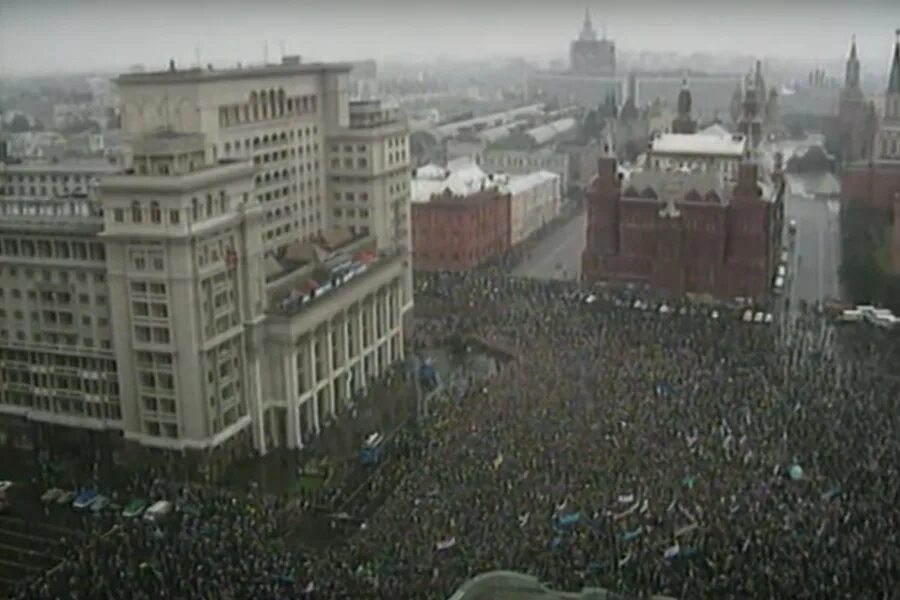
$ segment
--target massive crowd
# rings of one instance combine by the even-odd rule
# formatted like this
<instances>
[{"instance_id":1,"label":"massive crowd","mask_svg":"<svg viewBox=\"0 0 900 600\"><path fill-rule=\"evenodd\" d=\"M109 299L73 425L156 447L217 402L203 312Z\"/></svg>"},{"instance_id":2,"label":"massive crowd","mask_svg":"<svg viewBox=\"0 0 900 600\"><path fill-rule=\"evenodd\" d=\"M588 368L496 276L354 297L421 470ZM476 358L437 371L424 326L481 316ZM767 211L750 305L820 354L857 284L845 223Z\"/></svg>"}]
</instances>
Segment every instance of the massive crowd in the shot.
<instances>
[{"instance_id":1,"label":"massive crowd","mask_svg":"<svg viewBox=\"0 0 900 600\"><path fill-rule=\"evenodd\" d=\"M454 385L433 401L425 427L406 441L385 472L400 479L383 505L351 536L317 552L290 551L277 541L289 507L257 497L239 500L223 492L198 500L204 508L200 515L177 515L161 528L121 523L90 547L77 549L57 571L21 591L20 598L446 598L467 579L486 570L509 569L531 573L558 590L600 586L637 596L653 593L683 598L891 598L900 568L898 406L900 381L892 376L898 354L896 340L871 332L835 330L812 312L784 325L747 324L725 309L674 306L670 314L632 309L632 301L597 291L595 302L573 294L574 284L519 280L500 275L438 275L419 282L418 304L439 306L417 330L420 346L468 333L509 341L518 355L480 385Z\"/></svg>"}]
</instances>

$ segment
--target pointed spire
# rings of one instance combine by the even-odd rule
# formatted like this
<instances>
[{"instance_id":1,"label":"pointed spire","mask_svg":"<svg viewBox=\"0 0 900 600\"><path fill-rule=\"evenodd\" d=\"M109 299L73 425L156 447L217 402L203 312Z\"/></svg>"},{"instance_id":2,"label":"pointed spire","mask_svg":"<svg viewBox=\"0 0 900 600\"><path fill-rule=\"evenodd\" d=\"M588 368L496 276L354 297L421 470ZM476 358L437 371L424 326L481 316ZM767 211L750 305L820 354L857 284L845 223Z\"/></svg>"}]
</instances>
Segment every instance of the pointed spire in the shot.
<instances>
[{"instance_id":1,"label":"pointed spire","mask_svg":"<svg viewBox=\"0 0 900 600\"><path fill-rule=\"evenodd\" d=\"M892 63L887 92L889 94L900 94L900 29L895 30L896 39Z\"/></svg>"},{"instance_id":2,"label":"pointed spire","mask_svg":"<svg viewBox=\"0 0 900 600\"><path fill-rule=\"evenodd\" d=\"M593 27L590 15L589 7L585 6L585 14L581 33L580 34L580 38L582 41L591 40L596 40L596 32Z\"/></svg>"},{"instance_id":3,"label":"pointed spire","mask_svg":"<svg viewBox=\"0 0 900 600\"><path fill-rule=\"evenodd\" d=\"M851 43L850 60L857 60L857 52L856 37L854 33L851 39Z\"/></svg>"}]
</instances>

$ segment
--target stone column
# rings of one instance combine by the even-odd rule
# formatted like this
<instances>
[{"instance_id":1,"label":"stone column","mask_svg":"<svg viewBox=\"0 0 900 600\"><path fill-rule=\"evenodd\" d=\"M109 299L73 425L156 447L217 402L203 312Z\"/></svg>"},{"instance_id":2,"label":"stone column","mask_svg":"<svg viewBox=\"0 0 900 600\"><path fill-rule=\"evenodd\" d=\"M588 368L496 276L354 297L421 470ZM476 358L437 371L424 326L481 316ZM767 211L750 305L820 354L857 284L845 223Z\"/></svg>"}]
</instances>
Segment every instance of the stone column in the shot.
<instances>
[{"instance_id":1,"label":"stone column","mask_svg":"<svg viewBox=\"0 0 900 600\"><path fill-rule=\"evenodd\" d=\"M298 424L299 424L296 363L296 351L288 345L284 349L283 366L286 407L287 411L286 416L286 421L287 447L291 449L297 448L301 446L299 430Z\"/></svg>"}]
</instances>

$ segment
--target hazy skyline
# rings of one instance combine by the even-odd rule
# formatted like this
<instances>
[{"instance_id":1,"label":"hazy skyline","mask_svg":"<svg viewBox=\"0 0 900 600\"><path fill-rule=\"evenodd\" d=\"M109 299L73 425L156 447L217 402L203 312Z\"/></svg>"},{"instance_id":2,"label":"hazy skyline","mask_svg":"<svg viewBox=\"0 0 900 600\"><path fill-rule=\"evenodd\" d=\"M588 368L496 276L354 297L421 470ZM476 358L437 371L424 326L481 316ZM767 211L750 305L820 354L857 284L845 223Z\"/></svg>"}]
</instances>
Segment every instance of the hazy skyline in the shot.
<instances>
[{"instance_id":1,"label":"hazy skyline","mask_svg":"<svg viewBox=\"0 0 900 600\"><path fill-rule=\"evenodd\" d=\"M725 53L829 61L846 55L851 35L856 34L865 71L886 71L895 28L900 27L900 12L891 0L866 0L863 4L828 0L787 4L765 0L753 2L665 2L661 0L640 0L628 2L503 0L436 2L395 0L381 3L341 0L326 3L303 0L235 3L231 0L208 5L168 0L150 3L131 0L103 3L94 1L0 0L0 71L11 75L115 69L139 63L151 69L163 68L170 57L182 64L193 64L199 46L202 62L259 62L263 58L266 41L270 60L278 59L282 41L286 52L323 60L363 59L390 60L433 59L441 56L465 59L500 55L563 56L580 26L585 8L589 6L596 29L605 28L620 50Z\"/></svg>"}]
</instances>

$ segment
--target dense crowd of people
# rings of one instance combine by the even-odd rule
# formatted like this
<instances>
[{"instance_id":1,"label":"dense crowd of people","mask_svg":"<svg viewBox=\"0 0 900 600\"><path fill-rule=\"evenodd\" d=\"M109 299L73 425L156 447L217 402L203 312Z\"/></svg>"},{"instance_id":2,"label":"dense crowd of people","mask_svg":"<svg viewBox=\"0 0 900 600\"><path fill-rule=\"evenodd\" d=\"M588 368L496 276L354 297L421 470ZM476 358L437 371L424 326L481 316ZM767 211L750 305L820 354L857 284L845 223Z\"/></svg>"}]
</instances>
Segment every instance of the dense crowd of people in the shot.
<instances>
[{"instance_id":1,"label":"dense crowd of people","mask_svg":"<svg viewBox=\"0 0 900 600\"><path fill-rule=\"evenodd\" d=\"M86 548L80 548L51 575L22 590L19 598L448 598L466 579L488 570L507 569L533 574L553 588L573 591L597 585L635 596L662 594L684 598L890 598L900 565L898 410L897 341L883 333L833 327L812 311L782 324L746 323L724 308L672 304L670 312L634 309L632 299L595 290L589 303L574 283L534 281L472 273L435 275L418 281L417 303L432 317L417 325L413 346L426 347L468 334L507 341L517 354L479 385L450 385L430 403L427 421L387 457L392 484L383 505L348 537L316 552L291 551L277 541L291 508L282 502L217 492L196 501L204 509L196 515L179 514L160 527L121 522Z\"/></svg>"}]
</instances>

